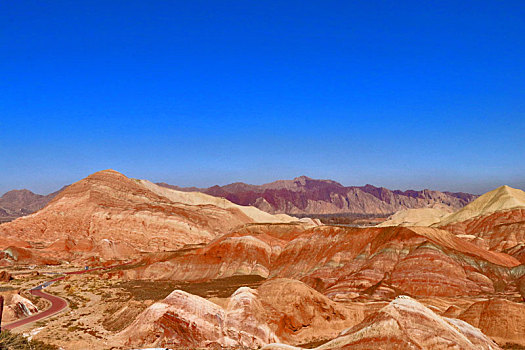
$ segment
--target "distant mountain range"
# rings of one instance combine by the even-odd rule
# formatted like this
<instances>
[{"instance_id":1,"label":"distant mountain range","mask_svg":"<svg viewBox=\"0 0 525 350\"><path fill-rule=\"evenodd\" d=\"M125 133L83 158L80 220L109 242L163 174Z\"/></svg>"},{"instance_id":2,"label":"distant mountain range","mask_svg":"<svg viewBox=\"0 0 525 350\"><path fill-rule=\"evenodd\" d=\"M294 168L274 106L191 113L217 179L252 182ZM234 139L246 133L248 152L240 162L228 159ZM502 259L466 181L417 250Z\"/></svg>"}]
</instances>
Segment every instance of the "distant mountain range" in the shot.
<instances>
[{"instance_id":1,"label":"distant mountain range","mask_svg":"<svg viewBox=\"0 0 525 350\"><path fill-rule=\"evenodd\" d=\"M303 176L290 180L281 180L261 185L252 185L238 182L222 186L215 186L207 188L187 187L181 187L163 183L157 183L157 185L186 192L201 192L217 197L225 198L234 203L247 206L253 206L272 214L314 215L337 214L388 215L403 209L424 208L429 207L454 211L461 208L479 196L471 194L434 191L425 189L420 191L410 190L404 191L387 189L370 185L360 186L344 186L337 182L330 180L318 180ZM39 195L25 189L9 191L0 197L0 221L7 221L30 214L42 208L64 189L45 195Z\"/></svg>"},{"instance_id":2,"label":"distant mountain range","mask_svg":"<svg viewBox=\"0 0 525 350\"><path fill-rule=\"evenodd\" d=\"M62 189L47 195L36 194L26 189L20 190L11 190L0 197L0 222L12 220L12 219L30 214L41 209L61 191Z\"/></svg>"},{"instance_id":3,"label":"distant mountain range","mask_svg":"<svg viewBox=\"0 0 525 350\"><path fill-rule=\"evenodd\" d=\"M330 180L318 180L302 176L291 180L280 180L262 185L252 185L239 182L223 186L215 186L207 188L184 188L163 183L158 183L158 185L182 191L196 191L227 199L235 204L254 206L262 210L273 214L282 213L297 215L341 214L364 214L387 215L403 209L422 208L430 207L454 211L461 208L479 196L471 194L434 191L425 189L420 191L410 190L404 191L387 189L370 185L360 186L344 186L337 182Z\"/></svg>"}]
</instances>

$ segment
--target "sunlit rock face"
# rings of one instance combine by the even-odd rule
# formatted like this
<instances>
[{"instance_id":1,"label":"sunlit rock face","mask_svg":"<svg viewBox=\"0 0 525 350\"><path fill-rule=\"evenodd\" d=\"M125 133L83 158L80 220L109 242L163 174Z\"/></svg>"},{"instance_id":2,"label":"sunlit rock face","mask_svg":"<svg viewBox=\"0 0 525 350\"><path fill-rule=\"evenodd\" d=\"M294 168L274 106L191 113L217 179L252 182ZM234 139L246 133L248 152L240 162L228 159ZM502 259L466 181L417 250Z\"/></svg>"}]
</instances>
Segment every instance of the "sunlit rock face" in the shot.
<instances>
[{"instance_id":1,"label":"sunlit rock face","mask_svg":"<svg viewBox=\"0 0 525 350\"><path fill-rule=\"evenodd\" d=\"M440 208L431 207L429 208L405 209L397 212L392 215L385 221L377 225L378 227L397 226L430 226L433 224L437 223L452 212L452 209L448 207Z\"/></svg>"},{"instance_id":2,"label":"sunlit rock face","mask_svg":"<svg viewBox=\"0 0 525 350\"><path fill-rule=\"evenodd\" d=\"M217 238L204 247L189 251L157 261L151 260L144 261L146 267L126 271L125 277L131 279L166 279L186 281L199 281L243 275L255 275L265 278L269 276L272 263L279 255L286 244L294 238L300 235L311 225L302 223L286 224L250 224Z\"/></svg>"},{"instance_id":3,"label":"sunlit rock face","mask_svg":"<svg viewBox=\"0 0 525 350\"><path fill-rule=\"evenodd\" d=\"M436 225L445 226L453 223L457 223L498 212L519 209L525 209L525 192L519 189L515 189L508 186L501 186L477 198L464 207L443 219Z\"/></svg>"},{"instance_id":4,"label":"sunlit rock face","mask_svg":"<svg viewBox=\"0 0 525 350\"><path fill-rule=\"evenodd\" d=\"M481 196L460 210L447 217L435 225L461 236L469 240L479 240L488 249L498 251L512 251L515 257L524 259L520 251L525 240L525 192L506 186L502 186Z\"/></svg>"},{"instance_id":5,"label":"sunlit rock face","mask_svg":"<svg viewBox=\"0 0 525 350\"><path fill-rule=\"evenodd\" d=\"M523 254L519 253L521 248L523 248L525 240L525 209L514 209L510 210L498 211L491 214L480 216L456 223L452 223L441 227L457 235L461 235L467 239L471 240L478 239L482 240L487 249L498 251L508 251L522 262L525 262L523 259Z\"/></svg>"},{"instance_id":6,"label":"sunlit rock face","mask_svg":"<svg viewBox=\"0 0 525 350\"><path fill-rule=\"evenodd\" d=\"M407 296L399 296L389 303L363 304L354 303L348 304L334 302L298 280L274 279L266 282L257 289L242 287L232 294L224 308L205 299L180 291L174 291L165 299L152 305L136 318L134 322L116 337L129 346L210 347L214 346L258 348L262 346L266 349L300 349L299 345L318 342L323 344L315 349L439 349L443 348L466 349L501 349L488 335L495 339L520 343L520 337L523 333L522 305L504 300L495 300L475 303L462 312L458 319L439 315L436 311Z\"/></svg>"},{"instance_id":7,"label":"sunlit rock face","mask_svg":"<svg viewBox=\"0 0 525 350\"><path fill-rule=\"evenodd\" d=\"M428 308L408 297L398 297L378 312L370 316L358 325L341 333L341 335L332 341L320 347L320 349L369 349L373 348L388 349L430 349L454 347L460 349L498 349L498 345L484 335L480 331L465 323L457 320L442 318Z\"/></svg>"},{"instance_id":8,"label":"sunlit rock face","mask_svg":"<svg viewBox=\"0 0 525 350\"><path fill-rule=\"evenodd\" d=\"M211 206L197 209L191 206L173 202L152 192L136 181L128 178L117 172L108 170L96 173L70 186L64 190L39 212L0 226L2 234L32 241L41 241L51 244L67 235L72 235L75 239L84 238L107 239L127 242L137 248L147 250L153 250L163 248L177 248L187 243L208 242L220 232L251 221L241 213Z\"/></svg>"},{"instance_id":9,"label":"sunlit rock face","mask_svg":"<svg viewBox=\"0 0 525 350\"><path fill-rule=\"evenodd\" d=\"M345 305L340 303L336 303L314 289L299 281L290 279L274 279L266 282L257 289L259 298L266 311L269 325L282 342L289 344L304 344L329 340L336 336L344 329L355 325L364 319L374 308L367 308L362 304Z\"/></svg>"}]
</instances>

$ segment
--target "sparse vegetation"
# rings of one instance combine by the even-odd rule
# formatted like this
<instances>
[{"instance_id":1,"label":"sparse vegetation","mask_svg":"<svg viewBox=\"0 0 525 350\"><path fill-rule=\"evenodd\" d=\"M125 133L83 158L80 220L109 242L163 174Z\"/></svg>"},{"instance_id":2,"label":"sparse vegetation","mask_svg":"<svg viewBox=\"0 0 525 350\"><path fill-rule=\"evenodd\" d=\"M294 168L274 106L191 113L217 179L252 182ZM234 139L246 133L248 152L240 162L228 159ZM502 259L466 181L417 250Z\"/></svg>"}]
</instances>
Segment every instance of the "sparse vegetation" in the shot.
<instances>
[{"instance_id":1,"label":"sparse vegetation","mask_svg":"<svg viewBox=\"0 0 525 350\"><path fill-rule=\"evenodd\" d=\"M222 298L229 297L240 287L245 286L255 288L265 281L263 277L256 275L244 275L242 276L232 276L227 278L217 279L205 282L192 282L192 283L176 281L146 281L136 280L119 283L117 286L132 294L133 298L137 300L160 300L164 298L174 290L178 289L196 295L206 298L214 297L218 297Z\"/></svg>"},{"instance_id":2,"label":"sparse vegetation","mask_svg":"<svg viewBox=\"0 0 525 350\"><path fill-rule=\"evenodd\" d=\"M0 333L0 350L56 350L59 348L57 346L49 344L36 340L29 340L22 335L10 332L11 331L3 330Z\"/></svg>"}]
</instances>

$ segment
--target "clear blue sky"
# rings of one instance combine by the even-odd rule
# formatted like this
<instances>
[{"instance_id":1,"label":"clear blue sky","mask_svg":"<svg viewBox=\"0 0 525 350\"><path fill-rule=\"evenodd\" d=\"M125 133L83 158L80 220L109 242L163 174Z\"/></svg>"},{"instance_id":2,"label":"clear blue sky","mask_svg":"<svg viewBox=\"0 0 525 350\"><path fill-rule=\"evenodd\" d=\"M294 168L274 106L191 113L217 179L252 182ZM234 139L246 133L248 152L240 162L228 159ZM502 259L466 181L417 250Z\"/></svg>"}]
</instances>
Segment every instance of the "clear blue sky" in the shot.
<instances>
[{"instance_id":1,"label":"clear blue sky","mask_svg":"<svg viewBox=\"0 0 525 350\"><path fill-rule=\"evenodd\" d=\"M0 2L0 193L15 188L27 188L44 194L102 169L113 168L130 176L182 185L206 186L241 181L255 184L302 175L338 180L346 185L374 184L392 188L422 188L483 192L501 184L525 188L525 1L515 1L156 1L78 1L19 1Z\"/></svg>"}]
</instances>

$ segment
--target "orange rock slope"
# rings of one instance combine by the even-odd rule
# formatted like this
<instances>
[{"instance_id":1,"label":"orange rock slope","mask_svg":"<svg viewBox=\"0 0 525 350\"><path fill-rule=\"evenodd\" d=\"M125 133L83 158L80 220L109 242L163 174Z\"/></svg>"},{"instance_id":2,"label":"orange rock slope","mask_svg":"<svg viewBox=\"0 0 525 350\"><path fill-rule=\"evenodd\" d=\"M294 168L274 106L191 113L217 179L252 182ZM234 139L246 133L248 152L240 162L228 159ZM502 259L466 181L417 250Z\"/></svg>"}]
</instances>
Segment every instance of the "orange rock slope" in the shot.
<instances>
[{"instance_id":1,"label":"orange rock slope","mask_svg":"<svg viewBox=\"0 0 525 350\"><path fill-rule=\"evenodd\" d=\"M480 329L485 334L491 337L502 344L509 343L519 344L525 348L525 304L513 302L505 299L498 298L494 298L473 303L470 307L460 314L458 318L467 322L473 326Z\"/></svg>"},{"instance_id":2,"label":"orange rock slope","mask_svg":"<svg viewBox=\"0 0 525 350\"><path fill-rule=\"evenodd\" d=\"M221 237L204 247L124 273L127 278L152 279L167 279L191 281L207 280L235 275L258 275L265 278L281 277L301 280L335 300L349 300L365 296L379 299L392 298L401 293L417 296L459 296L484 294L494 292L494 281L514 279L513 269L521 264L518 260L504 253L487 251L444 230L418 227L411 228L399 227L371 228L365 229L324 226L313 228L306 228L299 225L273 225L274 232L285 230L289 234L267 232L250 226Z\"/></svg>"},{"instance_id":3,"label":"orange rock slope","mask_svg":"<svg viewBox=\"0 0 525 350\"><path fill-rule=\"evenodd\" d=\"M511 343L521 344L525 334L521 326L519 292L525 289L524 269L519 260L508 252L487 249L463 235L456 235L447 230L430 227L387 227L355 228L331 226L308 227L298 224L246 225L214 240L205 246L161 261L146 261L146 266L122 273L128 278L199 281L238 275L257 275L270 279L258 289L258 297L265 307L267 324L281 343L295 345L335 338L319 349L345 348L354 349L391 348L430 349L449 345L467 349L497 349L498 347L487 335L497 340L500 344ZM442 318L422 306L415 306L407 311L402 301L398 300L359 327L355 326L385 301L393 300L398 294L428 299L443 306L439 314L456 317L462 320ZM318 293L311 297L301 296L298 279ZM316 320L315 305L321 305L326 314L324 320ZM280 297L265 303L265 297L270 289ZM391 333L384 335L380 331L391 325ZM344 332L336 337L343 327L358 327ZM439 332L433 333L436 323L440 325ZM503 320L507 313L514 315ZM321 297L330 302L318 301Z\"/></svg>"},{"instance_id":4,"label":"orange rock slope","mask_svg":"<svg viewBox=\"0 0 525 350\"><path fill-rule=\"evenodd\" d=\"M525 208L521 209L517 209L498 211L491 214L472 218L464 221L451 223L440 227L458 235L462 235L467 239L472 240L476 238L480 239L485 247L491 250L504 251L519 250L525 242ZM525 262L525 260L520 261Z\"/></svg>"},{"instance_id":5,"label":"orange rock slope","mask_svg":"<svg viewBox=\"0 0 525 350\"><path fill-rule=\"evenodd\" d=\"M380 298L392 297L401 292L420 296L429 295L448 296L471 295L493 290L490 277L495 276L503 278L509 269L520 264L517 260L505 254L488 252L456 237L446 231L428 228L382 228L360 229L323 227L309 230L306 234L290 242L275 261L273 273L278 276L298 278L318 287L327 295L335 299L351 299L357 297L362 293L376 295Z\"/></svg>"}]
</instances>

